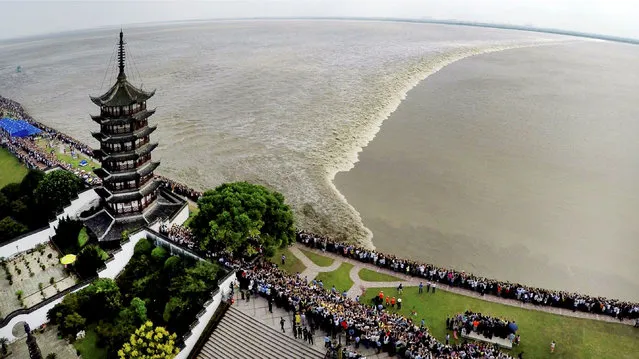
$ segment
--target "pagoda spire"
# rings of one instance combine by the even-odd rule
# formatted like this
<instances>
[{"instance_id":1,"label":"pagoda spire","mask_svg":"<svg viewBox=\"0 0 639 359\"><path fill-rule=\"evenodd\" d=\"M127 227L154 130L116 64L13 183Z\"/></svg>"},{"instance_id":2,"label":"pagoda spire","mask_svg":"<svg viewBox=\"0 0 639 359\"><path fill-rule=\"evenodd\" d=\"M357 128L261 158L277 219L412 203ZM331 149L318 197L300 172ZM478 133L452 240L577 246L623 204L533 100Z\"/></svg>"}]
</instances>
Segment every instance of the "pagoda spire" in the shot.
<instances>
[{"instance_id":1,"label":"pagoda spire","mask_svg":"<svg viewBox=\"0 0 639 359\"><path fill-rule=\"evenodd\" d=\"M124 47L125 43L123 37L123 32L121 28L120 35L118 53L118 60L119 68L118 81L122 81L126 80L126 76L124 71L125 65L125 51Z\"/></svg>"}]
</instances>

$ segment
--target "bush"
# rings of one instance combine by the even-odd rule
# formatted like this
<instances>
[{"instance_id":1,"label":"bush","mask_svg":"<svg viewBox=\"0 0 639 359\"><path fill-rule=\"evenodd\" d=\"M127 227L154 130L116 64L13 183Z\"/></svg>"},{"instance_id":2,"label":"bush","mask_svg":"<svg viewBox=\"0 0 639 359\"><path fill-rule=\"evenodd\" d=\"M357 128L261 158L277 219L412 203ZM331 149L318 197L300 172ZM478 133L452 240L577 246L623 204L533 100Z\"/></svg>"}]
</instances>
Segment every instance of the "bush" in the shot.
<instances>
[{"instance_id":1,"label":"bush","mask_svg":"<svg viewBox=\"0 0 639 359\"><path fill-rule=\"evenodd\" d=\"M156 261L161 262L165 261L168 255L168 253L166 249L162 247L156 247L156 248L152 250L151 255Z\"/></svg>"},{"instance_id":2,"label":"bush","mask_svg":"<svg viewBox=\"0 0 639 359\"><path fill-rule=\"evenodd\" d=\"M48 259L51 259L52 257L52 253L49 253L47 256Z\"/></svg>"},{"instance_id":3,"label":"bush","mask_svg":"<svg viewBox=\"0 0 639 359\"><path fill-rule=\"evenodd\" d=\"M49 282L51 285L55 283L55 278L53 277L51 277L49 281Z\"/></svg>"},{"instance_id":4,"label":"bush","mask_svg":"<svg viewBox=\"0 0 639 359\"><path fill-rule=\"evenodd\" d=\"M46 266L43 264L40 265L40 266L42 270L45 270Z\"/></svg>"},{"instance_id":5,"label":"bush","mask_svg":"<svg viewBox=\"0 0 639 359\"><path fill-rule=\"evenodd\" d=\"M171 256L166 260L164 264L164 268L167 272L172 273L178 270L181 263L181 258L178 256Z\"/></svg>"},{"instance_id":6,"label":"bush","mask_svg":"<svg viewBox=\"0 0 639 359\"><path fill-rule=\"evenodd\" d=\"M134 254L138 255L139 254L150 254L152 251L154 246L148 239L144 238L143 238L139 240L139 241L135 246L134 250Z\"/></svg>"}]
</instances>

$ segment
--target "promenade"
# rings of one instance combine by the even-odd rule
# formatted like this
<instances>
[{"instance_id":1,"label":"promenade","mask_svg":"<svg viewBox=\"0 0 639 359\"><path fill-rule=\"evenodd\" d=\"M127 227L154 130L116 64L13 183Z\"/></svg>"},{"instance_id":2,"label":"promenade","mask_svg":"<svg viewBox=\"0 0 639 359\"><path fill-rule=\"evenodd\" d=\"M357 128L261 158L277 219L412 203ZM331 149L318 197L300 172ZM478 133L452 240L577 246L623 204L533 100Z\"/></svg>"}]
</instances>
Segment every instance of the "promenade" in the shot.
<instances>
[{"instance_id":1,"label":"promenade","mask_svg":"<svg viewBox=\"0 0 639 359\"><path fill-rule=\"evenodd\" d=\"M398 272L379 267L370 263L365 263L349 258L344 257L327 251L323 251L301 245L298 243L289 249L305 266L306 270L300 274L302 278L306 277L309 281L313 279L321 272L331 272L335 270L344 262L354 265L349 274L354 284L348 291L348 296L352 298L362 294L362 291L371 288L397 288L401 282L405 287L418 287L420 280L426 284L426 279L421 279ZM545 312L570 317L603 321L613 323L622 323L628 325L634 325L634 321L628 319L621 321L606 315L601 315L578 311L573 311L561 308L546 306L541 306L489 295L482 296L476 292L457 287L453 287L439 283L437 289L482 300L530 310ZM369 282L361 280L358 274L364 268L377 272L387 274L404 280L400 282ZM330 266L322 267L317 265L299 250L300 248L335 260Z\"/></svg>"}]
</instances>

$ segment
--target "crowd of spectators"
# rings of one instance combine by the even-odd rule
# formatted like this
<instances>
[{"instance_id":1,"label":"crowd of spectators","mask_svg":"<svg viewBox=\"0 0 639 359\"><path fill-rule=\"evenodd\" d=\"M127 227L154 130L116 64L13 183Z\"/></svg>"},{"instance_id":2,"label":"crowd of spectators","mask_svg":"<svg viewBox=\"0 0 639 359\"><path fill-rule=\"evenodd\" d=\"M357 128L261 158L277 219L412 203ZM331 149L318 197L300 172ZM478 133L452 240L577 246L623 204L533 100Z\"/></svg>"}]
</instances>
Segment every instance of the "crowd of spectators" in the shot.
<instances>
[{"instance_id":1,"label":"crowd of spectators","mask_svg":"<svg viewBox=\"0 0 639 359\"><path fill-rule=\"evenodd\" d=\"M181 195L188 198L193 201L197 201L201 197L202 193L191 188L185 185L165 177L158 175L154 176L162 183L163 187L172 191L177 194Z\"/></svg>"},{"instance_id":2,"label":"crowd of spectators","mask_svg":"<svg viewBox=\"0 0 639 359\"><path fill-rule=\"evenodd\" d=\"M101 180L96 176L89 172L76 169L74 170L72 165L63 161L58 160L54 148L50 144L46 149L39 146L36 142L35 137L22 137L22 138L10 136L7 132L0 130L0 143L28 167L32 169L44 169L57 166L69 170L75 174L86 183L92 185L97 185L101 184ZM76 151L82 152L88 156L92 156L92 151L89 147L74 139L66 135L60 133L49 127L43 125L36 121L27 114L19 103L0 96L0 117L10 115L13 117L21 119L42 130L41 137L46 139L51 144L61 142L70 149L72 157L76 155Z\"/></svg>"},{"instance_id":3,"label":"crowd of spectators","mask_svg":"<svg viewBox=\"0 0 639 359\"><path fill-rule=\"evenodd\" d=\"M172 241L179 245L187 248L191 250L196 250L196 245L195 240L192 232L190 228L184 226L173 224L169 226L168 223L162 223L159 228L161 234L163 234L169 238Z\"/></svg>"},{"instance_id":4,"label":"crowd of spectators","mask_svg":"<svg viewBox=\"0 0 639 359\"><path fill-rule=\"evenodd\" d=\"M475 313L471 311L457 314L451 318L447 318L446 323L447 329L454 332L456 337L458 332L463 336L471 332L475 332L489 339L496 337L504 339L508 339L512 342L519 342L518 336L516 336L517 326L514 321L512 322L504 319L492 317L479 313Z\"/></svg>"},{"instance_id":5,"label":"crowd of spectators","mask_svg":"<svg viewBox=\"0 0 639 359\"><path fill-rule=\"evenodd\" d=\"M630 302L563 291L550 290L486 278L461 271L453 270L430 264L400 258L396 256L364 248L352 243L337 242L325 237L303 231L299 231L297 237L297 241L307 246L327 251L398 272L435 282L474 291L482 295L491 295L537 305L557 307L577 311L606 315L622 320L627 318L634 319L639 319L639 303Z\"/></svg>"},{"instance_id":6,"label":"crowd of spectators","mask_svg":"<svg viewBox=\"0 0 639 359\"><path fill-rule=\"evenodd\" d=\"M253 293L260 295L282 308L305 318L303 325L308 326L312 332L318 329L324 331L330 337L345 335L346 345L355 344L348 349L350 357L358 357L357 348L362 346L393 355L398 354L404 358L415 359L454 358L490 358L503 359L512 357L500 351L494 345L477 343L445 344L431 336L427 328L410 319L389 311L382 305L368 305L349 298L338 292L329 291L312 282L308 282L298 275L294 276L288 275L269 262L263 262L243 269L237 274L241 289L247 289Z\"/></svg>"},{"instance_id":7,"label":"crowd of spectators","mask_svg":"<svg viewBox=\"0 0 639 359\"><path fill-rule=\"evenodd\" d=\"M75 139L65 134L61 133L50 127L46 126L35 120L26 112L20 103L0 96L0 117L7 115L23 120L38 128L47 134L49 138L60 141L74 149L81 152L90 157L93 157L93 151L90 147Z\"/></svg>"}]
</instances>

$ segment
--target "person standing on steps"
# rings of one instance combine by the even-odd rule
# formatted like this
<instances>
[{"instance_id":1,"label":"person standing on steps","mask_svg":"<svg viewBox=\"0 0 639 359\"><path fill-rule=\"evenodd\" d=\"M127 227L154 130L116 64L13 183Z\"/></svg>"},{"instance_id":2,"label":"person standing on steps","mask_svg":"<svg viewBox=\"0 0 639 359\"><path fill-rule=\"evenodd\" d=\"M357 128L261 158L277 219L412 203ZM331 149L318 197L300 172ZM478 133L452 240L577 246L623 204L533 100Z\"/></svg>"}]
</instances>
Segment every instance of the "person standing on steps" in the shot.
<instances>
[{"instance_id":1,"label":"person standing on steps","mask_svg":"<svg viewBox=\"0 0 639 359\"><path fill-rule=\"evenodd\" d=\"M269 313L273 313L272 308L272 303L273 301L272 296L268 296L268 307Z\"/></svg>"},{"instance_id":2,"label":"person standing on steps","mask_svg":"<svg viewBox=\"0 0 639 359\"><path fill-rule=\"evenodd\" d=\"M281 329L282 333L285 333L284 324L285 326L285 320L282 316L280 321Z\"/></svg>"}]
</instances>

